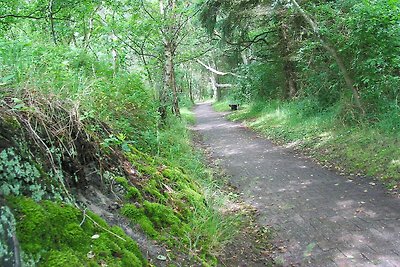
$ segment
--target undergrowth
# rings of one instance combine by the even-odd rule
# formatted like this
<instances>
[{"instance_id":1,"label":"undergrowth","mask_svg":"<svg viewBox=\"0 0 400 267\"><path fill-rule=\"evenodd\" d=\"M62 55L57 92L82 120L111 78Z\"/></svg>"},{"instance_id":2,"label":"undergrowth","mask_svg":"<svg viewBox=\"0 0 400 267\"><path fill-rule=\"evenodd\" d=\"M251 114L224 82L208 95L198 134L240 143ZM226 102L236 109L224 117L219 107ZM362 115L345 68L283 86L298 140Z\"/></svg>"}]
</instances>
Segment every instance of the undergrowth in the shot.
<instances>
[{"instance_id":1,"label":"undergrowth","mask_svg":"<svg viewBox=\"0 0 400 267\"><path fill-rule=\"evenodd\" d=\"M379 178L390 188L397 187L400 180L400 152L398 148L400 144L400 137L397 131L400 129L399 114L391 111L391 115L381 119L377 124L366 121L358 123L357 126L348 122L343 114L343 108L337 105L329 109L319 110L318 105L314 103L311 98L297 101L289 102L272 101L268 102L256 102L244 107L239 111L233 113L228 117L232 120L244 120L247 125L254 129L279 142L293 145L306 150L318 159L328 165L332 165L341 172L356 175L364 175Z\"/></svg>"},{"instance_id":2,"label":"undergrowth","mask_svg":"<svg viewBox=\"0 0 400 267\"><path fill-rule=\"evenodd\" d=\"M5 183L0 186L0 202L9 207L15 219L16 234L23 252L22 264L34 266L141 266L147 264L136 243L118 227L111 227L76 200L78 193L85 194L88 188L94 188L118 203L119 208L114 215L127 217L133 226L138 226L146 236L169 248L170 263L179 262L178 255L185 255L193 264L216 265L218 255L237 232L241 223L241 215L223 212L226 203L233 200L222 192L211 171L205 167L201 153L193 149L186 126L195 122L194 117L188 108L182 108L182 119L169 115L166 121L161 123L151 91L145 84L140 74L122 70L115 73L109 61L97 59L81 50L29 41L25 42L1 39L0 58L2 80L0 84L0 171L0 177ZM5 216L2 209L1 217L10 219L1 222L0 240L6 242L14 233L3 229L12 223L12 216ZM6 254L2 245L0 255Z\"/></svg>"}]
</instances>

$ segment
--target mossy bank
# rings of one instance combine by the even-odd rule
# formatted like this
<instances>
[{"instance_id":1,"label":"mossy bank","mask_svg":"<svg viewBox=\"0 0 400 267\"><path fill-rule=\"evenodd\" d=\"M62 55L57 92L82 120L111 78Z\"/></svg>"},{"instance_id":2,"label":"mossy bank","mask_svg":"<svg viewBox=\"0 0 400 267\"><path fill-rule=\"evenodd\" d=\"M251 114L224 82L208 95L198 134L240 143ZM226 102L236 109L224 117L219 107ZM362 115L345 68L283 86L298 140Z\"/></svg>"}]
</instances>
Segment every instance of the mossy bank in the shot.
<instances>
[{"instance_id":1,"label":"mossy bank","mask_svg":"<svg viewBox=\"0 0 400 267\"><path fill-rule=\"evenodd\" d=\"M184 120L171 118L174 122L160 130L157 149L142 145L138 147L128 136L97 119L81 120L79 114L72 116L74 103L53 98L51 110L46 106L47 100L37 97L34 103L7 97L2 100L0 112L0 149L0 176L3 182L0 188L1 211L0 230L0 257L2 266L133 266L214 265L218 263L217 257L223 248L232 238L241 224L240 215L221 212L222 208L230 199L222 193L209 170L202 164L202 156L192 148ZM21 103L26 109L17 108Z\"/></svg>"}]
</instances>

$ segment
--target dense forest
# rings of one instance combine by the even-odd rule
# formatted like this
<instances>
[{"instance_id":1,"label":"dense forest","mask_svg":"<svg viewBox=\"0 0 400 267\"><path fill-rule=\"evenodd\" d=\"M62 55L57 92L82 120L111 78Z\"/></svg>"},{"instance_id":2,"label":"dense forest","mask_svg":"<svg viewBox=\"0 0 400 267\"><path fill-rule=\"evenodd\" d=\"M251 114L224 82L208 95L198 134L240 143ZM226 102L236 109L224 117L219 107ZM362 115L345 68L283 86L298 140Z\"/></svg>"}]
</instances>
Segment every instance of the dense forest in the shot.
<instances>
[{"instance_id":1,"label":"dense forest","mask_svg":"<svg viewBox=\"0 0 400 267\"><path fill-rule=\"evenodd\" d=\"M215 266L248 217L245 212L230 211L227 207L236 201L235 194L228 193L218 171L207 166L203 153L193 146L194 135L187 129L195 120L190 110L195 102L214 99L216 110L225 110L229 104L239 104L239 111L229 115L231 119L246 120L249 126L282 143L292 143L326 164L352 175L368 175L383 180L389 190L396 191L400 178L400 2L396 0L361 1L357 0L195 0L191 1L169 0L0 0L0 266Z\"/></svg>"}]
</instances>

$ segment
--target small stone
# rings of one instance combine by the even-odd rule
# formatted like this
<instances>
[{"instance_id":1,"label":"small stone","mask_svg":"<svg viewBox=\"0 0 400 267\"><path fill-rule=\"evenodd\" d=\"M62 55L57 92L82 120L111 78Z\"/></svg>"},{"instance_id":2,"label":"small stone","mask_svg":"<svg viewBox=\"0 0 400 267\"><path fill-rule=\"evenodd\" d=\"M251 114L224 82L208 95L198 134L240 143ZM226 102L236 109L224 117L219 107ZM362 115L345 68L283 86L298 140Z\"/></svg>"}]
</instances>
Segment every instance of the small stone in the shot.
<instances>
[{"instance_id":1,"label":"small stone","mask_svg":"<svg viewBox=\"0 0 400 267\"><path fill-rule=\"evenodd\" d=\"M166 256L162 255L158 255L157 258L158 260L162 261L166 261L167 257L166 259Z\"/></svg>"},{"instance_id":2,"label":"small stone","mask_svg":"<svg viewBox=\"0 0 400 267\"><path fill-rule=\"evenodd\" d=\"M87 258L90 259L94 258L95 257L95 253L94 255L93 251L89 251L87 254Z\"/></svg>"},{"instance_id":3,"label":"small stone","mask_svg":"<svg viewBox=\"0 0 400 267\"><path fill-rule=\"evenodd\" d=\"M97 234L94 235L90 238L94 239L98 239L100 236Z\"/></svg>"}]
</instances>

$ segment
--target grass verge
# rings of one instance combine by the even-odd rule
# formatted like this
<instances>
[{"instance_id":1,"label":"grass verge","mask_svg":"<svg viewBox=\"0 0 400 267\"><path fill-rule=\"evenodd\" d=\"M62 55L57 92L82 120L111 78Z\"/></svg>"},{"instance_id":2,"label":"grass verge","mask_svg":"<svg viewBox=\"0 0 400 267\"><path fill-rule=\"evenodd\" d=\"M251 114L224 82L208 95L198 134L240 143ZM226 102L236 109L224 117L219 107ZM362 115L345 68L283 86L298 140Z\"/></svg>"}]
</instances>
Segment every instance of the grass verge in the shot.
<instances>
[{"instance_id":1,"label":"grass verge","mask_svg":"<svg viewBox=\"0 0 400 267\"><path fill-rule=\"evenodd\" d=\"M249 127L282 144L288 144L301 149L329 167L334 168L343 174L376 177L385 183L389 190L395 189L399 186L400 178L400 135L394 131L386 131L378 126L366 125L350 126L340 122L338 118L338 108L322 111L317 110L315 105L306 100L286 103L276 101L268 102L257 102L247 106L242 106L242 109L229 115L228 118L234 121L241 120ZM226 105L221 103L216 105L218 111L218 105Z\"/></svg>"},{"instance_id":2,"label":"grass verge","mask_svg":"<svg viewBox=\"0 0 400 267\"><path fill-rule=\"evenodd\" d=\"M221 112L229 111L230 109L229 104L231 103L228 101L221 101L213 103L213 107L216 111Z\"/></svg>"}]
</instances>

